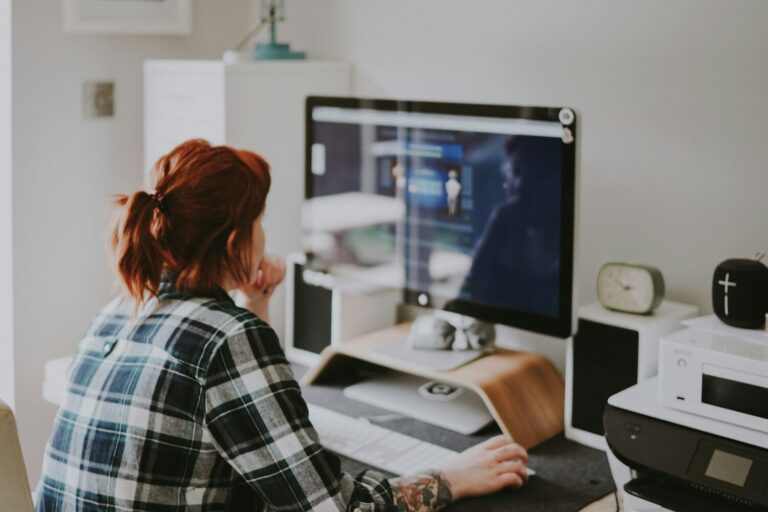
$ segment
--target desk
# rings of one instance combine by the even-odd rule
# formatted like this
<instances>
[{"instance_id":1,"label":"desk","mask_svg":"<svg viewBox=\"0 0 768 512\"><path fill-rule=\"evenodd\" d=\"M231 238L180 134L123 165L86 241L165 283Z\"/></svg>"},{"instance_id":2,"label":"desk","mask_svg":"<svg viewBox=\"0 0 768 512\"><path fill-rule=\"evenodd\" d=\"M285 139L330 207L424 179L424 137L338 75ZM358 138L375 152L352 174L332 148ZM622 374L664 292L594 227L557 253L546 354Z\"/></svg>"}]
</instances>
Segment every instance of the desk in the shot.
<instances>
[{"instance_id":1,"label":"desk","mask_svg":"<svg viewBox=\"0 0 768 512\"><path fill-rule=\"evenodd\" d=\"M523 511L573 512L599 498L606 497L582 510L582 512L611 512L615 510L614 497L608 496L614 489L606 457L602 452L557 437L531 450L529 464L539 472L524 489L518 490L508 490L489 496L463 500L447 508L447 512L482 512ZM339 386L313 386L304 388L304 395L307 401L349 415L370 417L378 424L414 437L460 451L498 433L496 429L486 429L477 435L464 436L428 425L408 418L399 418L377 423L375 417L385 414L391 417L390 413L366 404L353 401L344 397ZM45 398L56 405L60 404L63 394L51 392L66 389L66 370L69 358L63 358L47 362L44 381ZM344 471L354 474L368 468L355 460L342 458ZM307 369L296 365L293 370L299 378Z\"/></svg>"},{"instance_id":2,"label":"desk","mask_svg":"<svg viewBox=\"0 0 768 512\"><path fill-rule=\"evenodd\" d=\"M606 456L602 452L575 443L558 436L530 450L530 464L538 473L523 490L508 490L489 496L463 500L447 508L447 512L520 512L535 511L558 512L574 512L582 507L611 493L614 487ZM352 416L367 417L374 423L410 436L458 451L463 450L499 433L498 427L485 429L476 435L464 436L405 417L394 417L390 412L343 397L342 388L345 383L329 385L312 385L303 388L304 398L311 403ZM613 512L615 508L614 498L608 495L602 503L591 505L581 512ZM345 471L354 474L368 468L357 461L342 457L342 466ZM299 379L307 369L294 364L294 372ZM388 417L387 421L378 421L376 417Z\"/></svg>"}]
</instances>

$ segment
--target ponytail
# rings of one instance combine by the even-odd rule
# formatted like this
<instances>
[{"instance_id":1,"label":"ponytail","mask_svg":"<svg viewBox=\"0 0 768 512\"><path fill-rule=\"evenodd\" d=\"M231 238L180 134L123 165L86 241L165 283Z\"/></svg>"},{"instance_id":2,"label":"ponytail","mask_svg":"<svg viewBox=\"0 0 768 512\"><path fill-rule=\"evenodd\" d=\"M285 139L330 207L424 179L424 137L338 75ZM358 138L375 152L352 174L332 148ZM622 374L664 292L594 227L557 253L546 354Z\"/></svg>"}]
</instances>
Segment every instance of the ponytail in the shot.
<instances>
[{"instance_id":1,"label":"ponytail","mask_svg":"<svg viewBox=\"0 0 768 512\"><path fill-rule=\"evenodd\" d=\"M139 191L130 196L118 195L116 201L121 210L120 214L114 225L112 243L117 269L130 295L142 301L146 293L157 294L162 271L166 262L165 252L158 238L162 221L160 209L156 197L144 191Z\"/></svg>"}]
</instances>

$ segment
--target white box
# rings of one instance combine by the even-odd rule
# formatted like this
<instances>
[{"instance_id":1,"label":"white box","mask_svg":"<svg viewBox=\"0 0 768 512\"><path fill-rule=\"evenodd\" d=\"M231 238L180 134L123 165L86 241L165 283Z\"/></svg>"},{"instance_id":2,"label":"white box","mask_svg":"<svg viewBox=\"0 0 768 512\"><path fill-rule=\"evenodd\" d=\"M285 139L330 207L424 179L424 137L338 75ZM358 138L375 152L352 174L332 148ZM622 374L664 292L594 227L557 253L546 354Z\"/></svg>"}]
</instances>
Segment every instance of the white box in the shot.
<instances>
[{"instance_id":1,"label":"white box","mask_svg":"<svg viewBox=\"0 0 768 512\"><path fill-rule=\"evenodd\" d=\"M659 360L659 380L658 399L661 404L700 416L714 419L768 433L768 345L729 334L710 332L688 328L662 338Z\"/></svg>"}]
</instances>

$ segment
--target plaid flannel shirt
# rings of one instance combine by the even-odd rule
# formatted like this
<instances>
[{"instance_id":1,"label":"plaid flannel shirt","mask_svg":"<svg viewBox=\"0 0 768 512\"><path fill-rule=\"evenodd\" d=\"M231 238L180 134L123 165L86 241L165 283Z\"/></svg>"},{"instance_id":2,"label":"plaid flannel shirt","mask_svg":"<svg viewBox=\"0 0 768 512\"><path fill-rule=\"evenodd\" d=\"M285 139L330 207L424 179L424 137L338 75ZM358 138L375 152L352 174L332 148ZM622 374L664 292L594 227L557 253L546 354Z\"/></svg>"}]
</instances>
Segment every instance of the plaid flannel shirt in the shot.
<instances>
[{"instance_id":1,"label":"plaid flannel shirt","mask_svg":"<svg viewBox=\"0 0 768 512\"><path fill-rule=\"evenodd\" d=\"M45 455L42 476L35 493L38 512L91 511L282 511L393 510L392 494L386 479L370 470L354 478L341 471L339 458L322 447L308 417L308 410L273 330L249 311L237 307L223 290L213 298L195 297L174 291L168 282L163 282L158 297L147 302L136 314L132 300L114 300L100 312L80 343L68 373L66 400L57 415Z\"/></svg>"}]
</instances>

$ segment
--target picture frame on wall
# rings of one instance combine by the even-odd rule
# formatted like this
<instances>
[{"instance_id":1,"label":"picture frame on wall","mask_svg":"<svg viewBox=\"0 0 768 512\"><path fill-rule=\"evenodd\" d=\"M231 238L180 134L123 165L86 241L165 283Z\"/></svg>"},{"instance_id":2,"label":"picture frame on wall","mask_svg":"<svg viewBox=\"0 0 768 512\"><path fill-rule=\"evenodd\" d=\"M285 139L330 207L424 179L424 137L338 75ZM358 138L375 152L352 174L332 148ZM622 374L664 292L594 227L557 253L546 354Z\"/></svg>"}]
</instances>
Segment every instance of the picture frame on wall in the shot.
<instances>
[{"instance_id":1,"label":"picture frame on wall","mask_svg":"<svg viewBox=\"0 0 768 512\"><path fill-rule=\"evenodd\" d=\"M63 0L63 19L65 32L77 33L157 35L174 35L181 36L190 34L192 29L191 0Z\"/></svg>"}]
</instances>

